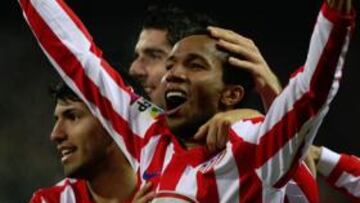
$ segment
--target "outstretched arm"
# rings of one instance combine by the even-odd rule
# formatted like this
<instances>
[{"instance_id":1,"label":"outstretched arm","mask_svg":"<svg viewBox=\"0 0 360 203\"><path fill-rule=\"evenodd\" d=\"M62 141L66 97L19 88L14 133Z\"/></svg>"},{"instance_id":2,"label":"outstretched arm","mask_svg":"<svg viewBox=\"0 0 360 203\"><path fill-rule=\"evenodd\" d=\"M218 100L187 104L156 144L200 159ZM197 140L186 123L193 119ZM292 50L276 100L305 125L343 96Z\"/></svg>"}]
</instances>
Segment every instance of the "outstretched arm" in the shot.
<instances>
[{"instance_id":1,"label":"outstretched arm","mask_svg":"<svg viewBox=\"0 0 360 203\"><path fill-rule=\"evenodd\" d=\"M337 91L350 36L353 25L354 16L350 14L350 10L338 9L324 3L312 36L307 59L303 68L299 69L291 79L288 85L279 96L274 101L262 122L248 122L242 121L233 125L232 128L240 138L251 145L250 149L255 150L251 154L255 155L253 158L255 167L259 177L266 182L276 187L280 187L286 183L293 172L294 166L301 158L311 143L323 118L328 110L329 104L334 97ZM239 54L243 50L235 49L229 42L235 44L240 42L233 40L227 40L226 32L222 32L222 36L218 37L220 39L219 46ZM228 43L222 43L222 38Z\"/></svg>"},{"instance_id":2,"label":"outstretched arm","mask_svg":"<svg viewBox=\"0 0 360 203\"><path fill-rule=\"evenodd\" d=\"M18 0L23 12L25 18L38 41L40 46L67 85L84 101L91 111L100 121L104 127L118 144L129 161L132 167L136 170L140 152L136 146L140 145L144 130L152 124L153 120L150 116L142 118L140 123L141 112L148 110L152 105L148 102L143 100L139 100L125 84L122 78L107 62L102 56L102 52L95 44L87 30L80 20L65 3L63 0Z\"/></svg>"}]
</instances>

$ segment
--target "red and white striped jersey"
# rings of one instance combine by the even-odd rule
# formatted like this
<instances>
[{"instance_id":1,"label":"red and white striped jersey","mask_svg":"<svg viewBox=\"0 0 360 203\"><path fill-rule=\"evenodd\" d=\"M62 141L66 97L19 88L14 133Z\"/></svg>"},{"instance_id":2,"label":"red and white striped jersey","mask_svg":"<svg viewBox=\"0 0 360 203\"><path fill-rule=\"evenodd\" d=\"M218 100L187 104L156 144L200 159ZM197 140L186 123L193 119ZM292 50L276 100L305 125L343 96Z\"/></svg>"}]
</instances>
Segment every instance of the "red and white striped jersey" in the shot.
<instances>
[{"instance_id":1,"label":"red and white striped jersey","mask_svg":"<svg viewBox=\"0 0 360 203\"><path fill-rule=\"evenodd\" d=\"M320 159L318 163L318 169L321 174L326 177L327 182L334 188L352 198L354 202L360 203L360 159L356 156L344 154L339 154L328 149L322 146L322 151Z\"/></svg>"},{"instance_id":2,"label":"red and white striped jersey","mask_svg":"<svg viewBox=\"0 0 360 203\"><path fill-rule=\"evenodd\" d=\"M48 188L44 188L40 189L34 193L29 203L96 203L92 199L87 184L85 180L68 178L66 178L53 186ZM135 194L134 194L126 200L125 200L120 203L130 203L132 200Z\"/></svg>"},{"instance_id":3,"label":"red and white striped jersey","mask_svg":"<svg viewBox=\"0 0 360 203\"><path fill-rule=\"evenodd\" d=\"M286 186L286 188L285 193L286 191L285 202L288 203L319 203L320 201L318 188L317 183L315 179L308 168L305 163L302 163L298 168L292 178Z\"/></svg>"},{"instance_id":4,"label":"red and white striped jersey","mask_svg":"<svg viewBox=\"0 0 360 203\"><path fill-rule=\"evenodd\" d=\"M66 178L52 187L48 188L41 189L35 192L29 203L92 203L87 186L85 181L81 180L72 179Z\"/></svg>"},{"instance_id":5,"label":"red and white striped jersey","mask_svg":"<svg viewBox=\"0 0 360 203\"><path fill-rule=\"evenodd\" d=\"M231 126L229 140L224 150L215 154L209 154L206 147L197 147L186 151L168 128L160 109L146 100L138 97L126 87L121 77L105 60L83 24L62 0L19 0L26 19L43 50L66 83L86 104L121 148L134 170L139 172L140 182L152 181L156 187L157 195L153 202L284 202L285 186L295 172L297 164L311 144L323 118L327 112L329 105L337 91L351 32L354 22L354 16L338 13L324 4L319 15L311 40L308 56L305 64L290 81L288 85L273 103L265 117L239 121Z\"/></svg>"}]
</instances>

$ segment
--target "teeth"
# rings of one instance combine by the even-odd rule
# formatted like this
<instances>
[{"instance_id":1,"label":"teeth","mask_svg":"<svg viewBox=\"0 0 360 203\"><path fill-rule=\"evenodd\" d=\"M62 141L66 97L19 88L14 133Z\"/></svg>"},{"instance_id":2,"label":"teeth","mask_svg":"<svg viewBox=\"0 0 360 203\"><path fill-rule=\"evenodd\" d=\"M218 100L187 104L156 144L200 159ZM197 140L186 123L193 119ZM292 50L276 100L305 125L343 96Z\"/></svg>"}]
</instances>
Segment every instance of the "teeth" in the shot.
<instances>
[{"instance_id":1,"label":"teeth","mask_svg":"<svg viewBox=\"0 0 360 203\"><path fill-rule=\"evenodd\" d=\"M168 92L166 95L167 98L174 97L181 97L185 98L187 96L182 92L178 91L174 91L172 92Z\"/></svg>"},{"instance_id":2,"label":"teeth","mask_svg":"<svg viewBox=\"0 0 360 203\"><path fill-rule=\"evenodd\" d=\"M69 149L65 149L61 151L62 155L64 156L69 154L72 153L73 150Z\"/></svg>"}]
</instances>

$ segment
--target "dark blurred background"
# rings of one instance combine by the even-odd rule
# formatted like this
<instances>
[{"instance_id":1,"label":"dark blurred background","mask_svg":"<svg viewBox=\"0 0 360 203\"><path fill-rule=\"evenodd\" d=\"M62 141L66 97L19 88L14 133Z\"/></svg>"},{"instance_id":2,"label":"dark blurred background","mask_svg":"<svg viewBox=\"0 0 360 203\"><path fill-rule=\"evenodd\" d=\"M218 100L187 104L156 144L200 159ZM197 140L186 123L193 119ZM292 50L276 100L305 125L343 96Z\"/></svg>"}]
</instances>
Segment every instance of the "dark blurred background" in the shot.
<instances>
[{"instance_id":1,"label":"dark blurred background","mask_svg":"<svg viewBox=\"0 0 360 203\"><path fill-rule=\"evenodd\" d=\"M27 202L34 191L40 187L49 186L62 179L62 169L58 162L54 148L48 137L53 123L52 116L54 104L48 93L49 85L57 82L57 76L38 46L23 18L16 0L10 1L1 1L0 6L0 145L0 203L16 203ZM262 52L264 57L285 85L290 73L303 64L306 56L309 39L321 2L320 0L286 1L263 2L259 1L249 1L244 2L225 0L209 2L183 1L178 0L181 6L208 13L218 19L221 24L253 39ZM128 2L119 1L69 0L68 2L88 27L98 45L102 48L107 59L117 68L128 68L140 28L140 23L148 4L154 1L139 0ZM315 141L319 145L325 145L336 151L360 155L360 135L358 131L360 108L360 93L358 89L360 85L360 35L357 29L350 47L345 70L339 93L336 97ZM340 195L327 189L321 180L320 185L323 194L322 202L349 202Z\"/></svg>"}]
</instances>

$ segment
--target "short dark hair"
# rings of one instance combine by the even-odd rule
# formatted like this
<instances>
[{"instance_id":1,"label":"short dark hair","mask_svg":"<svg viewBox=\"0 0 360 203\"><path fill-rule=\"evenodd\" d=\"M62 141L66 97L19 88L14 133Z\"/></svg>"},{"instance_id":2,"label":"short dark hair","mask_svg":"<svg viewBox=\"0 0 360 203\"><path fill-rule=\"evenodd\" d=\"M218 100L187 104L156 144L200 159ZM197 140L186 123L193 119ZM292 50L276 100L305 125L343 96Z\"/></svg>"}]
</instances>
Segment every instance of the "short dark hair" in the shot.
<instances>
[{"instance_id":1,"label":"short dark hair","mask_svg":"<svg viewBox=\"0 0 360 203\"><path fill-rule=\"evenodd\" d=\"M217 24L215 20L211 18L207 15L203 13L195 12L191 12L190 10L186 10L180 7L173 4L167 3L169 4L156 5L152 5L148 7L147 13L142 26L143 29L151 29L153 28L167 31L167 39L171 46L183 38L189 35L195 31L200 29L204 29L208 26Z\"/></svg>"},{"instance_id":2,"label":"short dark hair","mask_svg":"<svg viewBox=\"0 0 360 203\"><path fill-rule=\"evenodd\" d=\"M53 98L55 102L55 103L59 100L65 101L66 100L78 101L82 101L79 96L72 91L65 83L64 81L59 81L56 85L50 86L50 91L49 89L50 94Z\"/></svg>"}]
</instances>

